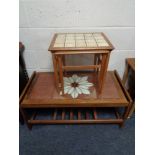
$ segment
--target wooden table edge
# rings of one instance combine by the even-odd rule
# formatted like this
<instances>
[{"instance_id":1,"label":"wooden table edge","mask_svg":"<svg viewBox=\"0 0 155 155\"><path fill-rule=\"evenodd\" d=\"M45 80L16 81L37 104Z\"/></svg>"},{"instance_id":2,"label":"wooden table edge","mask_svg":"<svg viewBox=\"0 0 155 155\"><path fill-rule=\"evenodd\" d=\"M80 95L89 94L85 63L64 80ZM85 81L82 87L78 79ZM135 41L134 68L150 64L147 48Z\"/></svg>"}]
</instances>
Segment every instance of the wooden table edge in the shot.
<instances>
[{"instance_id":1,"label":"wooden table edge","mask_svg":"<svg viewBox=\"0 0 155 155\"><path fill-rule=\"evenodd\" d=\"M22 93L22 100L20 100L21 106L22 108L26 108L43 107L47 108L50 107L123 107L128 106L128 102L131 102L130 97L128 97L126 90L122 84L122 86L120 86L123 92L124 92L124 97L123 95L122 99L112 99L109 101L110 99L104 99L104 101L99 99L98 100L94 99L89 100L89 101L86 99L74 99L76 100L71 99L67 99L66 98L67 102L65 105L62 99L58 100L58 99L53 100L55 99L51 100L53 101L46 99L48 100L38 99L27 99L25 98L27 91L28 93L31 86L30 85L38 74L35 72L34 72L29 81L24 90L24 93ZM116 76L118 76L116 71L108 71L110 72ZM119 77L117 77L117 79L120 85L121 85L121 81L119 81ZM112 100L116 103L111 104ZM40 73L44 73L42 72L37 72ZM53 72L49 72L47 73L51 73ZM80 103L76 103L80 101ZM108 104L111 103L110 105Z\"/></svg>"}]
</instances>

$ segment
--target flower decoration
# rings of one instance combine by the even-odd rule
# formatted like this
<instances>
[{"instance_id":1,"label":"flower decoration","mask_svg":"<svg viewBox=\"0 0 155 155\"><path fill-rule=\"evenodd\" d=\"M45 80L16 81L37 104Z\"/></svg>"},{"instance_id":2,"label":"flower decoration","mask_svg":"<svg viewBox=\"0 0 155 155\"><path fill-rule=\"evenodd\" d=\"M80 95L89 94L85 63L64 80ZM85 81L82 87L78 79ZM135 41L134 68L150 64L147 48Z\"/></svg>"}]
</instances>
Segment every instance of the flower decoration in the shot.
<instances>
[{"instance_id":1,"label":"flower decoration","mask_svg":"<svg viewBox=\"0 0 155 155\"><path fill-rule=\"evenodd\" d=\"M88 77L89 76L80 77L75 74L73 75L71 76L73 77L64 77L64 94L69 94L73 97L71 98L77 98L79 94L90 94L89 87L93 86L93 84L87 81Z\"/></svg>"}]
</instances>

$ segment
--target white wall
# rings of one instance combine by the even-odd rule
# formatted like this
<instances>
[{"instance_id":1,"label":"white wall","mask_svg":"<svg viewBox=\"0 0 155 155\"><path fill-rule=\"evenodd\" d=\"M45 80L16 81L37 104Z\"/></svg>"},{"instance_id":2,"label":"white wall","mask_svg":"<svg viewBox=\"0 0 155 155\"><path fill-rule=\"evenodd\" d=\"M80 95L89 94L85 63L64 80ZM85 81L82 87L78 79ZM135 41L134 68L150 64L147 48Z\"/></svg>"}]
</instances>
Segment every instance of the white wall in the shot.
<instances>
[{"instance_id":1,"label":"white wall","mask_svg":"<svg viewBox=\"0 0 155 155\"><path fill-rule=\"evenodd\" d=\"M20 41L22 41L26 48L24 55L29 75L35 70L38 71L49 71L53 70L51 55L48 51L48 48L52 37L55 32L104 32L109 38L115 48L110 57L109 69L117 69L122 77L124 70L125 58L130 57L134 57L135 52L134 49L134 32L135 28L134 23L134 0L20 0L20 15L19 19L20 23L19 28L20 36ZM86 57L82 58L87 61Z\"/></svg>"}]
</instances>

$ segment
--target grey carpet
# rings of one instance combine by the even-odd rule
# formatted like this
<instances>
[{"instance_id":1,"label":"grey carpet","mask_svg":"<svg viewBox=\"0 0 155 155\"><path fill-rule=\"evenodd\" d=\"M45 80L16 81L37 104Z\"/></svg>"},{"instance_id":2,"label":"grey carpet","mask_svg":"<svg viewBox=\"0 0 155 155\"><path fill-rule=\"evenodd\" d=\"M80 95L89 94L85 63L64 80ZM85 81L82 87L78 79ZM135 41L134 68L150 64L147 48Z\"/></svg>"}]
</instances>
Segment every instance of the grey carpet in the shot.
<instances>
[{"instance_id":1,"label":"grey carpet","mask_svg":"<svg viewBox=\"0 0 155 155\"><path fill-rule=\"evenodd\" d=\"M20 142L19 149L20 155L135 155L135 120L134 115L126 121L124 128L120 129L117 125L107 125L103 124L93 125L37 125L33 126L32 131L29 131L26 125L19 125L20 129L19 138Z\"/></svg>"}]
</instances>

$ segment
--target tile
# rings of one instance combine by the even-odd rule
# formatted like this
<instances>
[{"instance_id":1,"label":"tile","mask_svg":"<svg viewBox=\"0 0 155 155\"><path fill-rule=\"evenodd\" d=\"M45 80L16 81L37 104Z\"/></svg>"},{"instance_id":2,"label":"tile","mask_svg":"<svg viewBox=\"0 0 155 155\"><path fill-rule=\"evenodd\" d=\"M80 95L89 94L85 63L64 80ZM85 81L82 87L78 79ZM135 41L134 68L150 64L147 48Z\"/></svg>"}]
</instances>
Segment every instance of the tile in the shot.
<instances>
[{"instance_id":1,"label":"tile","mask_svg":"<svg viewBox=\"0 0 155 155\"><path fill-rule=\"evenodd\" d=\"M86 43L80 42L82 43L76 43L76 47L86 47Z\"/></svg>"},{"instance_id":2,"label":"tile","mask_svg":"<svg viewBox=\"0 0 155 155\"><path fill-rule=\"evenodd\" d=\"M64 44L57 44L59 43L56 44L55 42L54 47L64 47Z\"/></svg>"},{"instance_id":3,"label":"tile","mask_svg":"<svg viewBox=\"0 0 155 155\"><path fill-rule=\"evenodd\" d=\"M106 46L109 46L109 44L105 42L106 43L98 43L96 44L100 47Z\"/></svg>"},{"instance_id":4,"label":"tile","mask_svg":"<svg viewBox=\"0 0 155 155\"><path fill-rule=\"evenodd\" d=\"M87 47L97 47L97 44L96 43L92 43L86 42Z\"/></svg>"},{"instance_id":5,"label":"tile","mask_svg":"<svg viewBox=\"0 0 155 155\"><path fill-rule=\"evenodd\" d=\"M65 43L65 47L75 47L75 43Z\"/></svg>"}]
</instances>

